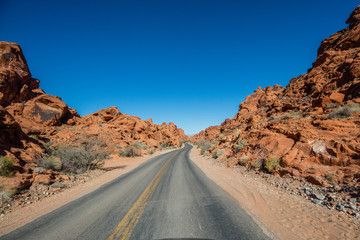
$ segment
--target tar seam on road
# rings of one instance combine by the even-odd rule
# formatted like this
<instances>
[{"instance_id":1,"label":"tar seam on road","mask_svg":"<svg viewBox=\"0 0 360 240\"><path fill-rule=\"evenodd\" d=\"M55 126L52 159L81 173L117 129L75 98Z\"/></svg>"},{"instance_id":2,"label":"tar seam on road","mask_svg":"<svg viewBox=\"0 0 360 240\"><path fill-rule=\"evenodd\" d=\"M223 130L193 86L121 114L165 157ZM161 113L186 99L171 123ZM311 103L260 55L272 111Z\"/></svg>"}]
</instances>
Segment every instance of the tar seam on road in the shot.
<instances>
[{"instance_id":1,"label":"tar seam on road","mask_svg":"<svg viewBox=\"0 0 360 240\"><path fill-rule=\"evenodd\" d=\"M146 205L150 199L153 194L163 175L166 169L171 161L179 152L174 153L165 163L144 191L125 216L107 240L119 239L123 240L130 239L131 235L135 228L144 210Z\"/></svg>"}]
</instances>

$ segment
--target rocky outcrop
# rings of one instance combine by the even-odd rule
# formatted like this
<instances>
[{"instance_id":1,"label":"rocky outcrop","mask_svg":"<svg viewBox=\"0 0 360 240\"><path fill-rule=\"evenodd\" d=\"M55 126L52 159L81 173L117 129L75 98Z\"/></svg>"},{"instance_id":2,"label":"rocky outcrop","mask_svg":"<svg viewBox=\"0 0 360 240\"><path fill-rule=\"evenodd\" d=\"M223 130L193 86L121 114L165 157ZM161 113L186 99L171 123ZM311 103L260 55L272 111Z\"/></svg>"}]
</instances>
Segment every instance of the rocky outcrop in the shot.
<instances>
[{"instance_id":1,"label":"rocky outcrop","mask_svg":"<svg viewBox=\"0 0 360 240\"><path fill-rule=\"evenodd\" d=\"M86 116L80 117L75 110L70 108L58 97L46 94L39 86L39 80L32 77L21 49L18 44L6 42L0 42L0 156L10 157L15 162L11 170L16 174L10 178L0 176L1 183L13 189L28 188L33 182L44 182L48 185L56 172L49 170L42 172L34 172L37 167L37 161L44 151L44 145L50 142L56 144L75 144L80 142L83 138L102 141L110 153L116 151L120 148L139 142L144 145L155 148L169 146L178 146L181 139L186 138L183 130L176 127L173 123L158 125L153 123L151 119L146 121L136 117L121 113L116 107L111 107Z\"/></svg>"},{"instance_id":2,"label":"rocky outcrop","mask_svg":"<svg viewBox=\"0 0 360 240\"><path fill-rule=\"evenodd\" d=\"M32 90L39 87L39 81L33 78L32 77L21 49L18 44L5 42L0 42L0 105L5 107L9 105L14 102L20 102L25 101L33 97Z\"/></svg>"},{"instance_id":3,"label":"rocky outcrop","mask_svg":"<svg viewBox=\"0 0 360 240\"><path fill-rule=\"evenodd\" d=\"M216 127L218 132L215 136L205 133L212 132L211 127L191 138L198 142L205 139L214 143L206 152L211 153L219 149L224 149L223 159L237 159L236 163L255 168L261 168L273 157L280 159L280 167L273 173L285 176L301 176L314 184L323 185L330 183L343 183L353 185L358 185L360 181L360 59L360 6L355 9L347 21L348 27L324 40L319 48L317 58L312 67L307 73L292 79L286 88L277 85L273 87L259 88L251 95L246 98L244 102L240 104L238 112L234 118L225 120L220 127Z\"/></svg>"},{"instance_id":4,"label":"rocky outcrop","mask_svg":"<svg viewBox=\"0 0 360 240\"><path fill-rule=\"evenodd\" d=\"M159 125L152 122L151 119L147 121L143 120L136 116L133 116L121 113L116 107L109 107L78 119L73 127L61 128L57 128L52 141L60 141L69 143L77 139L81 136L85 135L99 139L106 143L106 145L114 147L117 146L122 148L135 143L140 142L150 147L158 148L162 146L178 146L181 139L186 139L185 132L172 123Z\"/></svg>"}]
</instances>

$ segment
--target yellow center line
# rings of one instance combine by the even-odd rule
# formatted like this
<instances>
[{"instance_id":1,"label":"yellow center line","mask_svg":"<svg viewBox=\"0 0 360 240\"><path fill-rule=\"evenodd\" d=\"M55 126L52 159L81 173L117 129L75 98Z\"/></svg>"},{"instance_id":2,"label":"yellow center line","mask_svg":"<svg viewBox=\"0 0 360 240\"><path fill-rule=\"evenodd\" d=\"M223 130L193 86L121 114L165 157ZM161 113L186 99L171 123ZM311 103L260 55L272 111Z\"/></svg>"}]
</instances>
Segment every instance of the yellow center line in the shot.
<instances>
[{"instance_id":1,"label":"yellow center line","mask_svg":"<svg viewBox=\"0 0 360 240\"><path fill-rule=\"evenodd\" d=\"M108 240L119 239L123 240L129 239L144 210L147 203L153 194L163 175L170 162L178 153L178 152L172 155L165 163L141 195L115 229L108 239Z\"/></svg>"}]
</instances>

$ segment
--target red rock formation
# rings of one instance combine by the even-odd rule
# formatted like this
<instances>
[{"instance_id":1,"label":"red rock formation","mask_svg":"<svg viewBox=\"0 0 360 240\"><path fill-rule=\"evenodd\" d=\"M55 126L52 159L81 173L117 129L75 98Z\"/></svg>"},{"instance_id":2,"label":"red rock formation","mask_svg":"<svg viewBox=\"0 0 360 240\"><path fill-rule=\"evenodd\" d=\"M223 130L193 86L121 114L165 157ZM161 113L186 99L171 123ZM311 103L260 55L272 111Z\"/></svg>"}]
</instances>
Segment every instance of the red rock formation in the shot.
<instances>
[{"instance_id":1,"label":"red rock formation","mask_svg":"<svg viewBox=\"0 0 360 240\"><path fill-rule=\"evenodd\" d=\"M141 142L148 146L157 148L161 145L174 146L178 146L181 139L185 139L186 137L183 130L176 127L176 125L172 123L159 125L152 123L152 121L145 121L136 116L132 116L122 113L115 107L109 107L109 108L101 110L80 118L72 128L63 128L57 129L57 131L53 138L54 141L58 140L69 143L80 136L85 135L95 137L102 140L107 143L108 146L113 146L117 145L123 147L137 142Z\"/></svg>"},{"instance_id":2,"label":"red rock formation","mask_svg":"<svg viewBox=\"0 0 360 240\"><path fill-rule=\"evenodd\" d=\"M36 166L36 160L42 155L44 142L55 141L59 144L73 144L83 137L103 140L111 151L115 150L115 146L123 147L137 142L141 142L151 147L168 146L178 146L180 140L186 138L183 130L178 128L172 123L159 125L152 123L151 118L147 121L142 120L138 117L123 114L115 107L104 109L84 117L80 117L75 110L70 108L58 97L46 94L39 86L39 81L32 77L19 44L4 42L0 42L0 156L10 156L14 161L14 167L15 177L11 178L0 177L3 184L11 185L13 188L28 187L34 182L50 182L53 172L45 171L46 177L32 172Z\"/></svg>"},{"instance_id":3,"label":"red rock formation","mask_svg":"<svg viewBox=\"0 0 360 240\"><path fill-rule=\"evenodd\" d=\"M24 57L21 49L18 44L5 42L0 42L0 105L4 107L14 102L18 102L25 101L33 97L32 90L38 88L39 84L38 80L32 78L27 65L26 61Z\"/></svg>"},{"instance_id":4,"label":"red rock formation","mask_svg":"<svg viewBox=\"0 0 360 240\"><path fill-rule=\"evenodd\" d=\"M209 128L192 137L195 142L202 139L215 140L215 146L209 149L209 153L219 148L225 150L224 158L240 158L246 154L250 160L248 166L255 161L267 161L272 155L281 159L281 167L277 173L284 175L301 175L311 182L317 184L326 184L326 177L331 175L335 182L356 184L360 183L360 113L360 6L354 10L347 22L348 27L323 41L318 51L318 56L312 67L307 73L292 79L286 88L277 85L257 90L240 104L238 114L232 119L228 119L222 123L217 135L205 134L212 130Z\"/></svg>"}]
</instances>

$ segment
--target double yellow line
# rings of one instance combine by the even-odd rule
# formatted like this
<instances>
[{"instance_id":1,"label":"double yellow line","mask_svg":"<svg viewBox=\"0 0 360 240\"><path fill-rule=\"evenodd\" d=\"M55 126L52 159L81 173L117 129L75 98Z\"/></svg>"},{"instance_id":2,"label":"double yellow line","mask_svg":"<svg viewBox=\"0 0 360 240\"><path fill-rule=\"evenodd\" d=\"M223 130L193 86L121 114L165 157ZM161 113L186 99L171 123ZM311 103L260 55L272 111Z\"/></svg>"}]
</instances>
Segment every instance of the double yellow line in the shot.
<instances>
[{"instance_id":1,"label":"double yellow line","mask_svg":"<svg viewBox=\"0 0 360 240\"><path fill-rule=\"evenodd\" d=\"M165 171L172 159L176 156L177 152L170 157L165 163L138 199L113 232L107 240L119 239L124 240L129 239L137 224L144 210L146 205L150 199L153 194L163 175Z\"/></svg>"}]
</instances>

